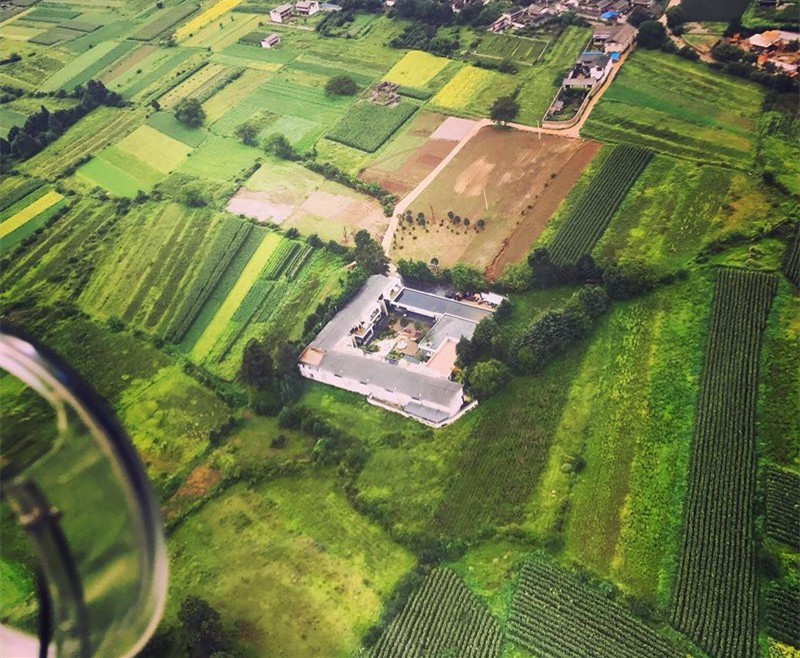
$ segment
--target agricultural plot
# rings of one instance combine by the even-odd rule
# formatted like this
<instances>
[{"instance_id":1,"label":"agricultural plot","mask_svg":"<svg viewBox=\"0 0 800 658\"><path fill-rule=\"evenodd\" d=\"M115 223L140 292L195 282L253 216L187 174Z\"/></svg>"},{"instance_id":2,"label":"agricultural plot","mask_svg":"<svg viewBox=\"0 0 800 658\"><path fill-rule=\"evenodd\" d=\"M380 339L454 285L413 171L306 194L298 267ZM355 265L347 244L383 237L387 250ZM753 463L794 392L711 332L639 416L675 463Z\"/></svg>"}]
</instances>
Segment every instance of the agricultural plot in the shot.
<instances>
[{"instance_id":1,"label":"agricultural plot","mask_svg":"<svg viewBox=\"0 0 800 658\"><path fill-rule=\"evenodd\" d=\"M718 274L713 312L702 380L685 509L683 547L672 602L672 623L713 656L752 655L756 654L758 613L753 530L753 507L755 492L755 410L758 397L758 383L760 342L777 284L775 275L742 270L721 269Z\"/></svg>"},{"instance_id":2,"label":"agricultural plot","mask_svg":"<svg viewBox=\"0 0 800 658\"><path fill-rule=\"evenodd\" d=\"M397 131L416 110L418 106L409 102L402 102L394 107L379 106L368 102L362 102L357 104L347 112L338 124L327 133L327 138L370 153L375 151Z\"/></svg>"},{"instance_id":3,"label":"agricultural plot","mask_svg":"<svg viewBox=\"0 0 800 658\"><path fill-rule=\"evenodd\" d=\"M500 654L502 635L499 625L484 606L466 586L456 573L449 569L437 568L428 575L421 587L409 600L403 610L387 628L371 652L371 658L391 658L395 656L449 655L468 656L475 658L497 658Z\"/></svg>"},{"instance_id":4,"label":"agricultural plot","mask_svg":"<svg viewBox=\"0 0 800 658\"><path fill-rule=\"evenodd\" d=\"M140 127L117 143L116 148L133 157L162 173L168 173L178 167L192 151L191 147L149 126L145 125Z\"/></svg>"},{"instance_id":5,"label":"agricultural plot","mask_svg":"<svg viewBox=\"0 0 800 658\"><path fill-rule=\"evenodd\" d=\"M513 77L490 70L469 66L463 66L455 75L429 102L432 107L451 111L457 114L472 116L486 115L491 104L497 97L511 93L514 87L513 82Z\"/></svg>"},{"instance_id":6,"label":"agricultural plot","mask_svg":"<svg viewBox=\"0 0 800 658\"><path fill-rule=\"evenodd\" d=\"M430 173L453 149L463 137L467 135L475 124L470 120L448 117L422 110L402 128L359 175L362 180L378 183L385 189L401 197L408 193Z\"/></svg>"},{"instance_id":7,"label":"agricultural plot","mask_svg":"<svg viewBox=\"0 0 800 658\"><path fill-rule=\"evenodd\" d=\"M195 148L200 146L206 140L207 132L202 128L189 128L177 120L173 114L169 112L159 111L149 116L147 120L147 125L167 136L183 143L190 147Z\"/></svg>"},{"instance_id":8,"label":"agricultural plot","mask_svg":"<svg viewBox=\"0 0 800 658\"><path fill-rule=\"evenodd\" d=\"M8 135L9 130L13 127L21 127L25 122L27 118L26 115L20 113L7 108L0 108L0 137L5 139Z\"/></svg>"},{"instance_id":9,"label":"agricultural plot","mask_svg":"<svg viewBox=\"0 0 800 658\"><path fill-rule=\"evenodd\" d=\"M206 113L206 123L211 126L224 115L243 104L247 98L269 79L270 74L265 72L247 69L243 74L203 103L203 107ZM253 113L259 110L254 107L248 107ZM239 123L247 119L243 118Z\"/></svg>"},{"instance_id":10,"label":"agricultural plot","mask_svg":"<svg viewBox=\"0 0 800 658\"><path fill-rule=\"evenodd\" d=\"M507 263L523 261L530 245L541 232L565 196L599 148L599 144L530 133L500 130L487 126L477 133L414 201L411 208L415 217L419 211L426 215L426 227L404 221L395 235L392 254L396 258L429 260L435 256L446 267L461 262L487 269L497 275ZM458 224L451 220L448 211L459 217Z\"/></svg>"},{"instance_id":11,"label":"agricultural plot","mask_svg":"<svg viewBox=\"0 0 800 658\"><path fill-rule=\"evenodd\" d=\"M159 49L149 55L136 66L129 69L112 82L110 88L122 94L126 99L139 100L150 100L156 98L175 84L175 79L179 78L197 66L197 55L190 49Z\"/></svg>"},{"instance_id":12,"label":"agricultural plot","mask_svg":"<svg viewBox=\"0 0 800 658\"><path fill-rule=\"evenodd\" d=\"M287 228L295 227L305 234L316 233L325 240L343 241L346 245L351 240L350 236L362 228L367 229L375 238L380 238L389 224L379 203L372 199L334 182L325 180L322 176L291 162L269 160L262 165L228 203L227 210L232 213L245 215L259 221L279 224Z\"/></svg>"},{"instance_id":13,"label":"agricultural plot","mask_svg":"<svg viewBox=\"0 0 800 658\"><path fill-rule=\"evenodd\" d=\"M222 21L209 23L195 34L182 42L182 46L209 49L213 52L218 52L235 43L242 37L257 28L259 21L263 22L264 14L250 14L239 12L233 12Z\"/></svg>"},{"instance_id":14,"label":"agricultural plot","mask_svg":"<svg viewBox=\"0 0 800 658\"><path fill-rule=\"evenodd\" d=\"M548 40L502 34L495 34L487 32L481 39L475 52L482 57L501 60L506 59L531 65L536 62L550 43Z\"/></svg>"},{"instance_id":15,"label":"agricultural plot","mask_svg":"<svg viewBox=\"0 0 800 658\"><path fill-rule=\"evenodd\" d=\"M187 158L177 170L180 173L222 183L229 183L246 169L250 169L259 157L260 153L256 148L246 146L232 139L220 137L210 133L200 146L191 153L191 157Z\"/></svg>"},{"instance_id":16,"label":"agricultural plot","mask_svg":"<svg viewBox=\"0 0 800 658\"><path fill-rule=\"evenodd\" d=\"M131 51L125 56L120 59L118 63L114 66L107 68L100 79L107 87L111 88L117 80L127 74L132 75L137 75L136 71L142 62L151 57L154 53L158 52L158 46L149 44L142 44Z\"/></svg>"},{"instance_id":17,"label":"agricultural plot","mask_svg":"<svg viewBox=\"0 0 800 658\"><path fill-rule=\"evenodd\" d=\"M70 91L76 87L83 84L96 77L107 67L123 57L137 45L132 42L124 41L119 43L107 41L81 55L50 78L41 86L44 91L54 91L60 89Z\"/></svg>"},{"instance_id":18,"label":"agricultural plot","mask_svg":"<svg viewBox=\"0 0 800 658\"><path fill-rule=\"evenodd\" d=\"M49 46L69 41L83 35L83 32L68 29L60 27L53 27L35 36L31 37L29 42Z\"/></svg>"},{"instance_id":19,"label":"agricultural plot","mask_svg":"<svg viewBox=\"0 0 800 658\"><path fill-rule=\"evenodd\" d=\"M800 551L800 476L794 473L773 467L766 471L766 531L772 537Z\"/></svg>"},{"instance_id":20,"label":"agricultural plot","mask_svg":"<svg viewBox=\"0 0 800 658\"><path fill-rule=\"evenodd\" d=\"M800 647L800 630L797 623L798 614L800 610L800 575L795 571L776 583L771 584L766 595L766 610L767 630L769 635L787 646L785 652L778 656L793 656Z\"/></svg>"},{"instance_id":21,"label":"agricultural plot","mask_svg":"<svg viewBox=\"0 0 800 658\"><path fill-rule=\"evenodd\" d=\"M181 100L191 97L206 84L211 82L219 75L224 73L226 69L222 65L210 63L204 65L183 81L158 99L159 105L164 108L169 109L173 109Z\"/></svg>"},{"instance_id":22,"label":"agricultural plot","mask_svg":"<svg viewBox=\"0 0 800 658\"><path fill-rule=\"evenodd\" d=\"M756 119L760 111L763 93L757 85L709 70L702 65L661 53L639 50L632 55L596 106L583 128L583 134L606 141L632 143L660 152L680 157L742 168L748 167L754 155Z\"/></svg>"},{"instance_id":23,"label":"agricultural plot","mask_svg":"<svg viewBox=\"0 0 800 658\"><path fill-rule=\"evenodd\" d=\"M49 186L45 186L37 189L15 204L4 210L0 213L0 244L6 252L44 225L63 205L64 197Z\"/></svg>"},{"instance_id":24,"label":"agricultural plot","mask_svg":"<svg viewBox=\"0 0 800 658\"><path fill-rule=\"evenodd\" d=\"M413 556L393 543L380 528L354 511L329 470L308 469L305 473L251 487L237 485L187 518L171 538L173 593L166 613L167 625L175 624L179 600L191 592L207 598L223 615L246 624L249 632L240 639L250 651L278 657L350 655L358 649L362 635L380 614L381 606L404 573L414 566ZM246 582L242 580L243 569L252 571ZM252 570L254 556L258 556L259 568Z\"/></svg>"},{"instance_id":25,"label":"agricultural plot","mask_svg":"<svg viewBox=\"0 0 800 658\"><path fill-rule=\"evenodd\" d=\"M599 170L583 193L558 226L555 234L548 246L553 262L559 265L574 265L582 255L591 253L629 190L646 167L653 154L648 150L628 145L619 145L610 153Z\"/></svg>"},{"instance_id":26,"label":"agricultural plot","mask_svg":"<svg viewBox=\"0 0 800 658\"><path fill-rule=\"evenodd\" d=\"M51 76L70 60L71 55L59 49L44 48L35 45L7 40L0 41L0 52L4 58L16 51L22 57L19 61L6 64L0 68L0 83L31 90L38 86L41 82Z\"/></svg>"},{"instance_id":27,"label":"agricultural plot","mask_svg":"<svg viewBox=\"0 0 800 658\"><path fill-rule=\"evenodd\" d=\"M146 23L138 30L131 35L130 39L146 41L162 36L173 26L197 11L197 6L192 2L186 2L167 8L154 14L154 18Z\"/></svg>"},{"instance_id":28,"label":"agricultural plot","mask_svg":"<svg viewBox=\"0 0 800 658\"><path fill-rule=\"evenodd\" d=\"M200 29L209 23L216 20L242 2L242 0L218 0L217 2L197 16L183 25L175 31L174 36L177 41L181 41L191 36Z\"/></svg>"},{"instance_id":29,"label":"agricultural plot","mask_svg":"<svg viewBox=\"0 0 800 658\"><path fill-rule=\"evenodd\" d=\"M429 54L421 51L410 51L385 74L384 79L402 86L418 88L426 87L449 63L448 59Z\"/></svg>"},{"instance_id":30,"label":"agricultural plot","mask_svg":"<svg viewBox=\"0 0 800 658\"><path fill-rule=\"evenodd\" d=\"M577 656L613 656L617 658L639 658L644 655L662 658L679 658L686 655L624 608L558 568L533 559L523 567L512 603L508 626L508 637L534 655L543 655L555 658L573 658Z\"/></svg>"}]
</instances>

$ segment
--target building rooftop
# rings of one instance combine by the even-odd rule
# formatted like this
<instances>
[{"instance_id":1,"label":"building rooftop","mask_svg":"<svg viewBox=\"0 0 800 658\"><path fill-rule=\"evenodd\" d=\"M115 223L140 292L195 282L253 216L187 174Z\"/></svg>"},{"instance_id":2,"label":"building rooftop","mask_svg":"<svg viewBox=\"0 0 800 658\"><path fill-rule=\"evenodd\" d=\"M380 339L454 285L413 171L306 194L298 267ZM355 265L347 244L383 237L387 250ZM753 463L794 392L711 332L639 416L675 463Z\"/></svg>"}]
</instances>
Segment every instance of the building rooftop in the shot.
<instances>
[{"instance_id":1,"label":"building rooftop","mask_svg":"<svg viewBox=\"0 0 800 658\"><path fill-rule=\"evenodd\" d=\"M347 350L339 350L327 353L322 361L322 367L337 376L351 379L392 392L398 392L422 401L427 401L447 407L457 397L461 395L462 388L460 384L437 375L427 376L418 371L366 357L354 348Z\"/></svg>"},{"instance_id":2,"label":"building rooftop","mask_svg":"<svg viewBox=\"0 0 800 658\"><path fill-rule=\"evenodd\" d=\"M272 9L271 11L275 12L282 13L293 10L293 5L288 3L286 3L278 6Z\"/></svg>"},{"instance_id":3,"label":"building rooftop","mask_svg":"<svg viewBox=\"0 0 800 658\"><path fill-rule=\"evenodd\" d=\"M473 321L455 317L450 315L444 315L437 321L428 333L419 344L420 348L433 352L437 351L446 341L453 340L457 341L463 336L471 339L474 333L477 323Z\"/></svg>"},{"instance_id":4,"label":"building rooftop","mask_svg":"<svg viewBox=\"0 0 800 658\"><path fill-rule=\"evenodd\" d=\"M393 304L413 307L427 311L438 316L449 315L477 323L484 318L492 315L492 311L469 304L408 288L404 288L398 296L392 300Z\"/></svg>"}]
</instances>

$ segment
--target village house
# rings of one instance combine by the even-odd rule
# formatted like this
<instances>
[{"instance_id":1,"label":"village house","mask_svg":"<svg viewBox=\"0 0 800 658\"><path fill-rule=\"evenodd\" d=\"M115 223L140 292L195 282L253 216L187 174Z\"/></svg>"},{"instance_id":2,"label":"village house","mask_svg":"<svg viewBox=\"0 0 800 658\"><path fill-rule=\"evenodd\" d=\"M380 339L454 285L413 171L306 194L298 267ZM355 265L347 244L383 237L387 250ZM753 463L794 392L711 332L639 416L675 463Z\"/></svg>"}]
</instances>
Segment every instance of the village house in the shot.
<instances>
[{"instance_id":1,"label":"village house","mask_svg":"<svg viewBox=\"0 0 800 658\"><path fill-rule=\"evenodd\" d=\"M585 52L579 57L578 61L570 73L563 81L563 86L567 88L572 87L586 88L591 89L601 86L606 79L613 65L611 57L605 53L593 52Z\"/></svg>"},{"instance_id":2,"label":"village house","mask_svg":"<svg viewBox=\"0 0 800 658\"><path fill-rule=\"evenodd\" d=\"M320 3L316 0L301 0L295 4L295 14L302 16L312 16L320 11Z\"/></svg>"},{"instance_id":3,"label":"village house","mask_svg":"<svg viewBox=\"0 0 800 658\"><path fill-rule=\"evenodd\" d=\"M288 3L277 6L270 11L270 17L272 22L279 23L285 23L293 14L293 6Z\"/></svg>"},{"instance_id":4,"label":"village house","mask_svg":"<svg viewBox=\"0 0 800 658\"><path fill-rule=\"evenodd\" d=\"M559 12L556 8L543 3L534 3L527 7L523 8L516 8L509 12L505 12L495 21L488 28L491 32L500 33L510 28L520 29L524 27L536 26L540 25L557 16Z\"/></svg>"},{"instance_id":5,"label":"village house","mask_svg":"<svg viewBox=\"0 0 800 658\"><path fill-rule=\"evenodd\" d=\"M632 25L625 23L599 27L594 30L592 42L594 48L607 54L622 53L628 50L633 44L636 37L637 31Z\"/></svg>"},{"instance_id":6,"label":"village house","mask_svg":"<svg viewBox=\"0 0 800 658\"><path fill-rule=\"evenodd\" d=\"M280 38L277 34L273 33L261 40L260 44L262 48L272 49L280 44Z\"/></svg>"},{"instance_id":7,"label":"village house","mask_svg":"<svg viewBox=\"0 0 800 658\"><path fill-rule=\"evenodd\" d=\"M504 299L496 294L479 303L468 303L405 287L399 278L377 275L370 277L362 289L319 333L299 356L298 367L304 377L363 395L371 402L415 419L430 426L441 427L458 417L467 407L462 386L451 378L457 356L456 345L462 337L471 338L479 321L492 315L493 307ZM389 322L402 318L411 333L385 338ZM417 331L415 325L421 327L424 321L425 331Z\"/></svg>"},{"instance_id":8,"label":"village house","mask_svg":"<svg viewBox=\"0 0 800 658\"><path fill-rule=\"evenodd\" d=\"M326 3L328 2L320 4L320 10L323 12L337 12L342 11L342 6L332 3Z\"/></svg>"}]
</instances>

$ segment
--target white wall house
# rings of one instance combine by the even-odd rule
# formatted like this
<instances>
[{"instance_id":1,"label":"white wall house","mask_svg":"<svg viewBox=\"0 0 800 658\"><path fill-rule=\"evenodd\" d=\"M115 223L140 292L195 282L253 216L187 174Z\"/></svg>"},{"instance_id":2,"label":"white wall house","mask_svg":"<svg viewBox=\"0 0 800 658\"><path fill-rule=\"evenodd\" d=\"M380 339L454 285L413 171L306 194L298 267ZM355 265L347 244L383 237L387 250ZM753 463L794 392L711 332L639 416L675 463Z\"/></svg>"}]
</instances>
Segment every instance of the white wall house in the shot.
<instances>
[{"instance_id":1,"label":"white wall house","mask_svg":"<svg viewBox=\"0 0 800 658\"><path fill-rule=\"evenodd\" d=\"M280 38L277 34L273 33L261 40L260 44L262 48L266 48L269 49L277 47L280 43Z\"/></svg>"},{"instance_id":2,"label":"white wall house","mask_svg":"<svg viewBox=\"0 0 800 658\"><path fill-rule=\"evenodd\" d=\"M590 88L599 87L604 82L612 68L613 63L609 55L602 53L583 53L568 77L563 80L563 87L569 87Z\"/></svg>"},{"instance_id":3,"label":"white wall house","mask_svg":"<svg viewBox=\"0 0 800 658\"><path fill-rule=\"evenodd\" d=\"M320 3L316 0L301 0L295 4L295 12L297 15L310 16L320 12Z\"/></svg>"},{"instance_id":4,"label":"white wall house","mask_svg":"<svg viewBox=\"0 0 800 658\"><path fill-rule=\"evenodd\" d=\"M280 23L286 22L293 14L294 10L291 4L286 3L276 7L270 11L271 22Z\"/></svg>"}]
</instances>

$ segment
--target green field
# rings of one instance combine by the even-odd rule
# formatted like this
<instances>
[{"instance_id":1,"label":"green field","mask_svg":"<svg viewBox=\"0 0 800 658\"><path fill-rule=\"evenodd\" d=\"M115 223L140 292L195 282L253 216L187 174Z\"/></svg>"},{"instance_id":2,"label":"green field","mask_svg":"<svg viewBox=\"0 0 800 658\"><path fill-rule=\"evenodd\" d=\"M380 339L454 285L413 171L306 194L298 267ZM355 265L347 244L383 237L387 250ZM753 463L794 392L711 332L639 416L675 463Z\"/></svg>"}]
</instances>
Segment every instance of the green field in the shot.
<instances>
[{"instance_id":1,"label":"green field","mask_svg":"<svg viewBox=\"0 0 800 658\"><path fill-rule=\"evenodd\" d=\"M367 103L361 103L352 108L334 128L327 133L327 138L367 152L374 152L402 126L405 122L416 110L417 106L409 102L401 102L397 107L385 107Z\"/></svg>"},{"instance_id":2,"label":"green field","mask_svg":"<svg viewBox=\"0 0 800 658\"><path fill-rule=\"evenodd\" d=\"M549 44L549 40L528 38L502 34L486 34L481 40L475 52L482 56L501 60L506 59L526 64L532 64L539 59Z\"/></svg>"},{"instance_id":3,"label":"green field","mask_svg":"<svg viewBox=\"0 0 800 658\"><path fill-rule=\"evenodd\" d=\"M649 51L639 51L629 58L613 85L604 95L584 127L583 133L587 136L607 141L635 143L655 151L689 159L722 164L744 169L752 162L754 154L756 121L763 96L761 88L751 83L714 73L702 65L671 57L665 57Z\"/></svg>"}]
</instances>

